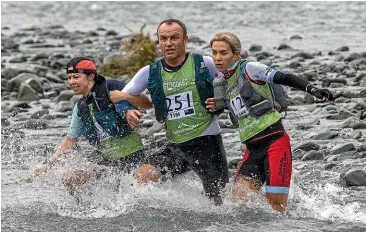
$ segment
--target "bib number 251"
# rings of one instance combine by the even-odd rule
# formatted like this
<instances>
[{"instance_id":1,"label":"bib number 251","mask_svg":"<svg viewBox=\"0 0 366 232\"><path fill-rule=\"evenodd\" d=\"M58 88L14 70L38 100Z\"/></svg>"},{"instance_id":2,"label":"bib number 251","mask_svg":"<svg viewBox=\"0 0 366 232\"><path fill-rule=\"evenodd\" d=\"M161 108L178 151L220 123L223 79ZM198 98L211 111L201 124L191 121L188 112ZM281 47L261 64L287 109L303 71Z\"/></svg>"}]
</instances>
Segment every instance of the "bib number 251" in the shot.
<instances>
[{"instance_id":1,"label":"bib number 251","mask_svg":"<svg viewBox=\"0 0 366 232\"><path fill-rule=\"evenodd\" d=\"M195 113L194 107L193 104L193 98L191 90L190 92L186 92L179 94L171 95L166 97L166 100L168 108L168 115L167 120L172 120L182 118L188 116L194 115Z\"/></svg>"}]
</instances>

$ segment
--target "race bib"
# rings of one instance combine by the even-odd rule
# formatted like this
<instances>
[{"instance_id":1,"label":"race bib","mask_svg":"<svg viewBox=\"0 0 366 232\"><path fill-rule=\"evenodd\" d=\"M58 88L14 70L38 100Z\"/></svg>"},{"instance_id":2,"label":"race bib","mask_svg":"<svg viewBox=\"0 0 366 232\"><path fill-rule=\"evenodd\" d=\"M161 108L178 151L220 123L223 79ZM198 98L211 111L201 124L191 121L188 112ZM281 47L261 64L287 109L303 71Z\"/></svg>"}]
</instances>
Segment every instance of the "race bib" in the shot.
<instances>
[{"instance_id":1,"label":"race bib","mask_svg":"<svg viewBox=\"0 0 366 232\"><path fill-rule=\"evenodd\" d=\"M237 95L236 97L230 100L230 104L232 109L233 109L234 113L237 117L241 117L247 115L249 113L248 109L245 104L243 100L240 95Z\"/></svg>"},{"instance_id":2,"label":"race bib","mask_svg":"<svg viewBox=\"0 0 366 232\"><path fill-rule=\"evenodd\" d=\"M182 118L188 116L195 115L195 110L193 104L193 98L192 93L190 90L189 92L185 92L180 94L172 95L166 97L166 100L168 108L168 113L167 120L173 120Z\"/></svg>"}]
</instances>

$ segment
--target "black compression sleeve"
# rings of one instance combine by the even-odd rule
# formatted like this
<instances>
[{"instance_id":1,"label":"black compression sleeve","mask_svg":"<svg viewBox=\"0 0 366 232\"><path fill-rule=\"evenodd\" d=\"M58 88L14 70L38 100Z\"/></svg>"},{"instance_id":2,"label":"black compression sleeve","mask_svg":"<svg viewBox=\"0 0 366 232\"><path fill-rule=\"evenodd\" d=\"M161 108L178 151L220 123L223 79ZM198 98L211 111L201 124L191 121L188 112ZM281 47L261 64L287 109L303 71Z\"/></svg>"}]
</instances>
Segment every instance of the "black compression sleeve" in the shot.
<instances>
[{"instance_id":1,"label":"black compression sleeve","mask_svg":"<svg viewBox=\"0 0 366 232\"><path fill-rule=\"evenodd\" d=\"M283 72L277 71L274 76L273 81L273 83L278 84L280 84L296 88L305 92L306 92L310 93L314 86L309 83L309 82L302 79L293 74L281 73Z\"/></svg>"}]
</instances>

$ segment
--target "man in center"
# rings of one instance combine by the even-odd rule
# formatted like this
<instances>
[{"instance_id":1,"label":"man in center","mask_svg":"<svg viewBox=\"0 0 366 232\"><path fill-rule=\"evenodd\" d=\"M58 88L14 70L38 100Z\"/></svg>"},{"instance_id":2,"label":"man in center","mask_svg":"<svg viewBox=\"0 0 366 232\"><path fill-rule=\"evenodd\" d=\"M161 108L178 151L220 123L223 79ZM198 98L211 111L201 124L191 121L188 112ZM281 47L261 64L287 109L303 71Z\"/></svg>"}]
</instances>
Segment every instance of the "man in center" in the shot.
<instances>
[{"instance_id":1,"label":"man in center","mask_svg":"<svg viewBox=\"0 0 366 232\"><path fill-rule=\"evenodd\" d=\"M160 48L163 54L163 58L150 65L146 66L139 70L133 78L122 91L111 91L111 99L123 100L124 92L133 95L138 95L148 88L153 102L157 121L165 124L169 142L164 148L148 157L145 164L140 165L136 173L139 182L158 181L164 175L168 173L172 175L183 173L190 169L198 175L202 182L205 193L217 205L222 204L221 191L228 182L228 165L218 122L214 114L206 109L206 99L213 97L213 88L212 81L215 76L220 74L217 70L211 57L186 52L186 46L188 38L185 24L175 19L169 19L161 22L156 30ZM131 127L134 128L140 125L142 113L136 110L128 110L127 119Z\"/></svg>"}]
</instances>

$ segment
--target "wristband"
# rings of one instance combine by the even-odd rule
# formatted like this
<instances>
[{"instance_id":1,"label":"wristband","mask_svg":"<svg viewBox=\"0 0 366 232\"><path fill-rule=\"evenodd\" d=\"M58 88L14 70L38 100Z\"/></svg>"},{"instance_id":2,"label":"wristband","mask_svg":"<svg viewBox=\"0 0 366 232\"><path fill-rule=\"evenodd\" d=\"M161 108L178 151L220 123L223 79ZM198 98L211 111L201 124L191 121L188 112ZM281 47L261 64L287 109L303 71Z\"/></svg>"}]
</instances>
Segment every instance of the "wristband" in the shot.
<instances>
[{"instance_id":1,"label":"wristband","mask_svg":"<svg viewBox=\"0 0 366 232\"><path fill-rule=\"evenodd\" d=\"M309 83L308 86L307 84L305 89L307 93L311 94L315 93L313 92L316 91L317 88L313 86L313 85Z\"/></svg>"},{"instance_id":2,"label":"wristband","mask_svg":"<svg viewBox=\"0 0 366 232\"><path fill-rule=\"evenodd\" d=\"M126 119L127 113L128 110L132 110L130 109L126 109L122 111L121 110L120 115L122 119Z\"/></svg>"}]
</instances>

